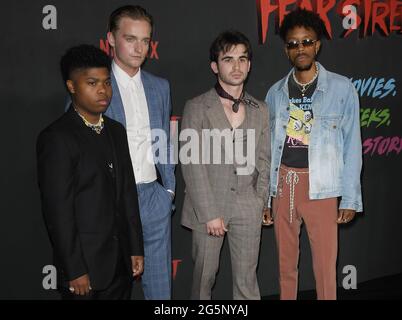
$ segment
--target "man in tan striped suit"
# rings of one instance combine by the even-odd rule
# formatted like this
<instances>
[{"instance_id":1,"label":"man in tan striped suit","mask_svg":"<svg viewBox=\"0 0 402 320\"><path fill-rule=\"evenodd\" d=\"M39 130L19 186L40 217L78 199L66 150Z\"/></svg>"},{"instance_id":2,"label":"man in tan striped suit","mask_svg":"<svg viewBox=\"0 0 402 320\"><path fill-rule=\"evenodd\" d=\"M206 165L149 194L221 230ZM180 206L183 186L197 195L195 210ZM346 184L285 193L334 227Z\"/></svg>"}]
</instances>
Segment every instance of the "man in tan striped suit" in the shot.
<instances>
[{"instance_id":1,"label":"man in tan striped suit","mask_svg":"<svg viewBox=\"0 0 402 320\"><path fill-rule=\"evenodd\" d=\"M261 299L256 274L260 242L263 208L267 206L270 162L270 136L268 110L264 102L258 101L245 92L244 83L247 78L251 63L252 52L249 40L238 31L226 31L219 35L211 46L210 52L211 68L217 76L217 83L213 89L187 102L183 116L181 137L189 136L182 144L180 155L183 175L186 185L186 191L182 215L182 224L192 230L192 235L194 268L192 290L192 299L211 299L211 292L219 266L219 257L225 234L227 234L229 242L233 275L233 299Z\"/></svg>"}]
</instances>

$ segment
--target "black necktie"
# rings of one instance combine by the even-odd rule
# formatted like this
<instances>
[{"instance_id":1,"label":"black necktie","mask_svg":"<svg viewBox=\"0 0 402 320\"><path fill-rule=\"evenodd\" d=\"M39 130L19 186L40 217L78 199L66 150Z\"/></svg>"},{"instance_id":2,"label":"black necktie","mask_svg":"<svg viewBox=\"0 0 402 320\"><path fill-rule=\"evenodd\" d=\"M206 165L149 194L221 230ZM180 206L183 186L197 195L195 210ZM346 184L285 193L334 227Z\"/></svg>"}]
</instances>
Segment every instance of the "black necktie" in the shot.
<instances>
[{"instance_id":1,"label":"black necktie","mask_svg":"<svg viewBox=\"0 0 402 320\"><path fill-rule=\"evenodd\" d=\"M245 95L244 91L243 91L238 99L236 99L225 91L222 87L218 81L215 86L215 89L218 95L223 98L233 101L232 109L235 114L239 111L239 107L240 103L244 103L246 105L252 106L258 108L258 104L250 99L245 98L244 95Z\"/></svg>"}]
</instances>

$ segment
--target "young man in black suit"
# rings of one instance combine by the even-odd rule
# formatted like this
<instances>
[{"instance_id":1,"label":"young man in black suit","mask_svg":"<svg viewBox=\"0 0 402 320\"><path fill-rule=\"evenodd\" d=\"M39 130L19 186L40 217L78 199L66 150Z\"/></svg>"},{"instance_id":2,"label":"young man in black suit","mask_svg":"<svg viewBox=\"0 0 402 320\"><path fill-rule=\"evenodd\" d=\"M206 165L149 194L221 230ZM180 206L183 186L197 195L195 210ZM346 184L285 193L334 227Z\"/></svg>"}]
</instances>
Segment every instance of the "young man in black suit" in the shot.
<instances>
[{"instance_id":1,"label":"young man in black suit","mask_svg":"<svg viewBox=\"0 0 402 320\"><path fill-rule=\"evenodd\" d=\"M72 99L72 104L67 112L40 133L37 144L38 177L44 217L53 247L55 263L58 271L58 286L64 299L130 299L133 277L139 276L143 271L143 245L142 230L137 199L136 184L132 168L125 129L121 124L103 115L110 103L112 92L110 76L111 64L109 57L95 46L81 45L68 50L60 62L63 79Z\"/></svg>"}]
</instances>

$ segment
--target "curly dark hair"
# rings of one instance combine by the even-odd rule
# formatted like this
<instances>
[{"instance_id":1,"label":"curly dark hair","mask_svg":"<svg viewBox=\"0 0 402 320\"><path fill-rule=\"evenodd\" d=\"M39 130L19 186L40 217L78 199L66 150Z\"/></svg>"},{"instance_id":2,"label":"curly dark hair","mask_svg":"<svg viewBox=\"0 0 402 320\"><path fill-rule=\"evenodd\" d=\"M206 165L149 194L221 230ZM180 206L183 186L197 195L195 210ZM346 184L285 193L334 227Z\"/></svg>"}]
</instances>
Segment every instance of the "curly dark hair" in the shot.
<instances>
[{"instance_id":1,"label":"curly dark hair","mask_svg":"<svg viewBox=\"0 0 402 320\"><path fill-rule=\"evenodd\" d=\"M221 52L225 54L232 49L232 47L237 45L242 44L246 47L246 51L248 55L248 58L251 62L252 54L252 50L250 42L248 38L242 33L238 31L234 30L227 30L218 35L211 45L210 50L210 62L218 62L219 53Z\"/></svg>"},{"instance_id":2,"label":"curly dark hair","mask_svg":"<svg viewBox=\"0 0 402 320\"><path fill-rule=\"evenodd\" d=\"M286 37L289 31L295 27L303 27L307 29L311 29L315 32L317 36L317 40L320 40L324 33L325 27L323 20L321 19L319 15L309 10L298 8L285 16L281 26L280 25L279 34L283 41L286 41Z\"/></svg>"},{"instance_id":3,"label":"curly dark hair","mask_svg":"<svg viewBox=\"0 0 402 320\"><path fill-rule=\"evenodd\" d=\"M111 60L105 52L98 48L92 45L83 44L68 49L62 57L60 61L60 68L63 80L65 82L70 79L72 72L79 69L98 68L106 68L111 72Z\"/></svg>"}]
</instances>

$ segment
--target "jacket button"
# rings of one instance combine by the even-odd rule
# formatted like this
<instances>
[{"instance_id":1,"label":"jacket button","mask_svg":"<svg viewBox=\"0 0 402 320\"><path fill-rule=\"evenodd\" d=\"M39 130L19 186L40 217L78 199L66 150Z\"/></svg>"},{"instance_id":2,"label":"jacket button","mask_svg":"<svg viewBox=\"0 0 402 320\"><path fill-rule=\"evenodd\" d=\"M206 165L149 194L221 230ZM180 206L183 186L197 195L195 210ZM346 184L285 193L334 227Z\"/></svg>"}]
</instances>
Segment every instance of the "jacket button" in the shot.
<instances>
[{"instance_id":1,"label":"jacket button","mask_svg":"<svg viewBox=\"0 0 402 320\"><path fill-rule=\"evenodd\" d=\"M230 190L234 192L235 190L236 192L235 188L231 188Z\"/></svg>"},{"instance_id":2,"label":"jacket button","mask_svg":"<svg viewBox=\"0 0 402 320\"><path fill-rule=\"evenodd\" d=\"M234 170L234 174L237 174L237 172L238 171Z\"/></svg>"},{"instance_id":3,"label":"jacket button","mask_svg":"<svg viewBox=\"0 0 402 320\"><path fill-rule=\"evenodd\" d=\"M286 125L284 125L283 128L286 129Z\"/></svg>"},{"instance_id":4,"label":"jacket button","mask_svg":"<svg viewBox=\"0 0 402 320\"><path fill-rule=\"evenodd\" d=\"M278 171L278 168L275 168L275 171Z\"/></svg>"},{"instance_id":5,"label":"jacket button","mask_svg":"<svg viewBox=\"0 0 402 320\"><path fill-rule=\"evenodd\" d=\"M280 144L279 149L282 149L282 145L281 146Z\"/></svg>"},{"instance_id":6,"label":"jacket button","mask_svg":"<svg viewBox=\"0 0 402 320\"><path fill-rule=\"evenodd\" d=\"M276 196L276 192L273 192L273 196Z\"/></svg>"},{"instance_id":7,"label":"jacket button","mask_svg":"<svg viewBox=\"0 0 402 320\"><path fill-rule=\"evenodd\" d=\"M291 108L287 107L286 110L289 111L290 109Z\"/></svg>"},{"instance_id":8,"label":"jacket button","mask_svg":"<svg viewBox=\"0 0 402 320\"><path fill-rule=\"evenodd\" d=\"M338 126L334 125L333 128L336 129L337 127Z\"/></svg>"},{"instance_id":9,"label":"jacket button","mask_svg":"<svg viewBox=\"0 0 402 320\"><path fill-rule=\"evenodd\" d=\"M113 238L114 240L118 241L119 240L118 236L114 235Z\"/></svg>"}]
</instances>

